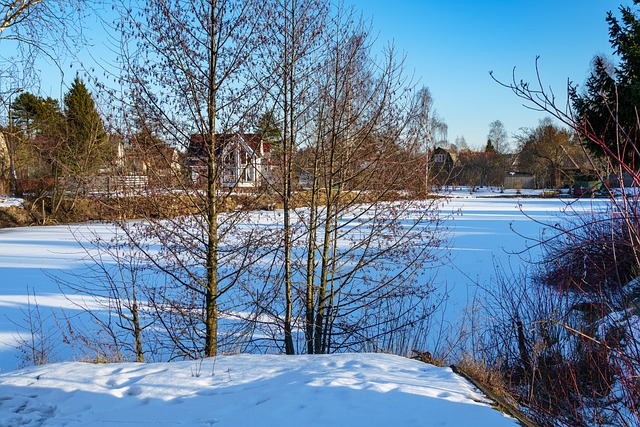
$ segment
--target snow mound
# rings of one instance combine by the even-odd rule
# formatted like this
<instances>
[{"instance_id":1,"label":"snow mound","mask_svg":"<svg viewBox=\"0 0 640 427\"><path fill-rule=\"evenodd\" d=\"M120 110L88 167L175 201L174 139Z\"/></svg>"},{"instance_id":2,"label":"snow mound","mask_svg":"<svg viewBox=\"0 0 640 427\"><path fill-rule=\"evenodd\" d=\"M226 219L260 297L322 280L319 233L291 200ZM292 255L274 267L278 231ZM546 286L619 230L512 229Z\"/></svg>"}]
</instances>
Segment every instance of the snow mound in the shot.
<instances>
[{"instance_id":1,"label":"snow mound","mask_svg":"<svg viewBox=\"0 0 640 427\"><path fill-rule=\"evenodd\" d=\"M378 354L342 354L322 356L236 355L184 362L138 364L132 363L108 364L93 364L74 362L46 365L0 375L0 425L23 426L55 425L76 426L98 425L105 426L171 425L252 427L257 425L287 427L310 425L319 426L416 426L435 425L458 426L517 426L516 422L490 407L490 402L470 384L447 368L440 368L397 356Z\"/></svg>"}]
</instances>

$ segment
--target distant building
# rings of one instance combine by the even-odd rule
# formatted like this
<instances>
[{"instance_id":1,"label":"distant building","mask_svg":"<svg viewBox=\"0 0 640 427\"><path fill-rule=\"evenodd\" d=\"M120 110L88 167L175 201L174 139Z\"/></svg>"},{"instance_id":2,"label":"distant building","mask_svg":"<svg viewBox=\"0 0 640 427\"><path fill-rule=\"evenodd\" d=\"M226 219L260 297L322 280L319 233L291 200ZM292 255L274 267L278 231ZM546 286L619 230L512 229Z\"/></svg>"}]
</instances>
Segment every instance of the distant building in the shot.
<instances>
[{"instance_id":1,"label":"distant building","mask_svg":"<svg viewBox=\"0 0 640 427\"><path fill-rule=\"evenodd\" d=\"M215 153L219 168L219 183L222 187L231 188L248 189L257 188L272 180L273 176L271 165L271 146L269 142L263 140L260 134L251 134L238 133L234 134L220 134L215 136ZM205 135L195 134L190 137L187 153L187 164L194 184L200 186L206 184L207 176L207 152L205 146Z\"/></svg>"},{"instance_id":2,"label":"distant building","mask_svg":"<svg viewBox=\"0 0 640 427\"><path fill-rule=\"evenodd\" d=\"M505 174L504 181L504 188L509 189L532 189L536 188L535 178L533 174L526 172L509 171Z\"/></svg>"},{"instance_id":3,"label":"distant building","mask_svg":"<svg viewBox=\"0 0 640 427\"><path fill-rule=\"evenodd\" d=\"M454 169L457 162L457 154L453 152L440 147L436 147L431 155L430 170L429 175L432 185L445 186L452 184L454 177Z\"/></svg>"}]
</instances>

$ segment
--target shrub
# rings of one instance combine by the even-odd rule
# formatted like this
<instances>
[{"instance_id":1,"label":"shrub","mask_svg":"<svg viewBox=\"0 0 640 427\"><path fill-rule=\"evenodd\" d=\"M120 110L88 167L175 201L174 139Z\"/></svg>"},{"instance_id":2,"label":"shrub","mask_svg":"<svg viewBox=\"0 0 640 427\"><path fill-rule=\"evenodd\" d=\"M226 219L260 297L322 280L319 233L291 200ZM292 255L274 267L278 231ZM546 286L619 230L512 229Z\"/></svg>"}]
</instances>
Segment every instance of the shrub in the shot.
<instances>
[{"instance_id":1,"label":"shrub","mask_svg":"<svg viewBox=\"0 0 640 427\"><path fill-rule=\"evenodd\" d=\"M640 270L637 255L638 205L626 204L627 210L610 208L601 213L576 216L565 224L555 224L556 235L542 242L544 253L541 261L518 274L508 276L502 272L499 276L497 291L492 292L492 305L487 306L487 319L491 319L484 330L482 351L474 356L487 361L490 368L500 370L511 394L527 411L530 416L543 425L637 425L640 421L640 383L637 379L640 372L640 310L635 310L640 295L637 277Z\"/></svg>"}]
</instances>

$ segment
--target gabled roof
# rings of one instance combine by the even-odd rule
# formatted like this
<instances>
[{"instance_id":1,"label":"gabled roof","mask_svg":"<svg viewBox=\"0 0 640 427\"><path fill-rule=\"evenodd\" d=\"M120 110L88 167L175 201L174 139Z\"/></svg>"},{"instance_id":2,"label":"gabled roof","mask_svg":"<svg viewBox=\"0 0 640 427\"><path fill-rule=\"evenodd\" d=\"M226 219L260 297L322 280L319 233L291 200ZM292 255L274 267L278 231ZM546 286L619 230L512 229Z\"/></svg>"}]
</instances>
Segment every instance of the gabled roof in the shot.
<instances>
[{"instance_id":1,"label":"gabled roof","mask_svg":"<svg viewBox=\"0 0 640 427\"><path fill-rule=\"evenodd\" d=\"M271 146L269 142L262 140L261 135L256 133L237 133L233 134L215 134L216 150L216 156L219 156L226 146L234 142L234 139L250 150L252 155L262 156L271 151ZM206 157L205 142L205 135L201 134L194 134L190 136L189 145L187 149L187 153L188 157Z\"/></svg>"},{"instance_id":2,"label":"gabled roof","mask_svg":"<svg viewBox=\"0 0 640 427\"><path fill-rule=\"evenodd\" d=\"M457 153L455 151L446 149L438 146L434 149L433 154L448 154L451 159L454 163L457 161L458 157Z\"/></svg>"},{"instance_id":3,"label":"gabled roof","mask_svg":"<svg viewBox=\"0 0 640 427\"><path fill-rule=\"evenodd\" d=\"M242 134L238 134L247 145L256 153L262 155L271 151L271 144L267 141L263 140L261 134L256 133L248 134L244 133Z\"/></svg>"}]
</instances>

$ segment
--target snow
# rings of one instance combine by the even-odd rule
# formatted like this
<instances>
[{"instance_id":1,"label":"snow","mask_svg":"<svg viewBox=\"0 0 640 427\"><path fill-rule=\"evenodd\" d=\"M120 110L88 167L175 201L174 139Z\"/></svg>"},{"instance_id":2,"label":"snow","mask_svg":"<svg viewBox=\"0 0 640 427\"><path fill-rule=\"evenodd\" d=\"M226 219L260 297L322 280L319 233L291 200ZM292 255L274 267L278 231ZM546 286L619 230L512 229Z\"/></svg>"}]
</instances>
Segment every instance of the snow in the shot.
<instances>
[{"instance_id":1,"label":"snow","mask_svg":"<svg viewBox=\"0 0 640 427\"><path fill-rule=\"evenodd\" d=\"M147 425L230 426L237 427L261 425L286 427L307 425L328 426L518 426L516 422L490 407L490 403L474 387L447 368L441 368L397 356L378 354L342 354L327 356L235 355L195 361L141 364L128 363L110 364L63 363L36 367L0 375L0 425L15 426L63 425L68 426L132 426Z\"/></svg>"},{"instance_id":2,"label":"snow","mask_svg":"<svg viewBox=\"0 0 640 427\"><path fill-rule=\"evenodd\" d=\"M406 358L379 354L347 354L324 356L236 355L200 361L138 364L91 364L68 361L80 359L61 343L50 343L54 364L15 370L22 362L18 341L31 338L25 328L29 311L33 312L36 302L42 316L45 332L57 327L55 313L77 311L77 296L66 297L58 287L55 277L81 275L88 255L84 249L97 234L108 240L116 231L107 224L90 223L81 225L0 229L0 373L0 425L98 425L103 426L150 425L289 425L376 426L445 425L512 426L518 424L491 408L487 401L467 382L447 368L439 368ZM442 204L442 214L448 216L450 260L436 272L435 283L449 299L442 319L445 327L456 327L467 305L474 303L477 290L490 284L497 264L518 268L528 256L535 256L535 241L545 233L545 222L554 223L567 207L566 201L554 199L481 198L462 191ZM591 200L574 204L571 209L593 209ZM269 223L268 218L260 218L259 222Z\"/></svg>"},{"instance_id":3,"label":"snow","mask_svg":"<svg viewBox=\"0 0 640 427\"><path fill-rule=\"evenodd\" d=\"M70 315L77 309L74 300L63 295L55 279L80 280L86 268L87 256L85 248L92 248L91 242L97 235L107 241L115 235L115 229L109 224L90 223L75 225L0 229L0 371L15 369L21 363L20 354L15 348L19 337L24 337L27 313L35 308L35 302L52 329L56 327L51 309L63 309ZM495 274L494 263L521 265L522 259L513 253L522 251L531 243L518 234L539 238L542 227L527 216L532 217L539 221L550 221L567 205L559 199L453 198L442 203L442 215L449 217L446 221L449 232L447 248L451 255L445 264L432 272L438 293L448 295L446 313L442 317L444 329L457 326L466 307L474 302L476 291L488 285ZM52 361L72 360L83 357L57 345L52 354ZM278 223L277 212L259 212L251 222L267 225ZM423 348L434 353L436 348Z\"/></svg>"},{"instance_id":4,"label":"snow","mask_svg":"<svg viewBox=\"0 0 640 427\"><path fill-rule=\"evenodd\" d=\"M8 197L8 196L0 194L0 208L7 208L15 206L16 207L22 207L24 202L23 199L17 198Z\"/></svg>"},{"instance_id":5,"label":"snow","mask_svg":"<svg viewBox=\"0 0 640 427\"><path fill-rule=\"evenodd\" d=\"M454 197L443 204L442 213L452 215L448 221L450 236L449 240L450 260L445 266L441 267L436 279L441 289L446 289L449 297L445 321L452 324L458 323L468 305L476 305L481 290L489 288L496 275L496 268L504 269L508 273L512 271L517 272L520 267L540 256L538 241L552 233L551 227L569 214L577 214L602 209L606 200L577 200L526 198L522 199L508 198Z\"/></svg>"},{"instance_id":6,"label":"snow","mask_svg":"<svg viewBox=\"0 0 640 427\"><path fill-rule=\"evenodd\" d=\"M485 186L482 187L456 186L443 188L441 192L432 193L436 195L443 195L447 197L460 198L511 198L534 197L541 197L542 194L547 193L551 193L555 194L559 192L554 190L538 189L523 189L519 190L513 189L506 189L501 187Z\"/></svg>"}]
</instances>

